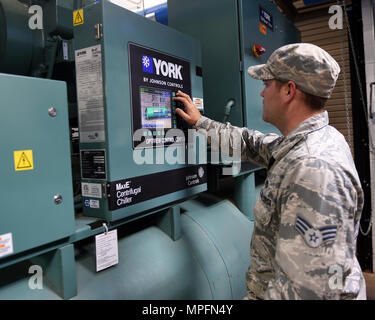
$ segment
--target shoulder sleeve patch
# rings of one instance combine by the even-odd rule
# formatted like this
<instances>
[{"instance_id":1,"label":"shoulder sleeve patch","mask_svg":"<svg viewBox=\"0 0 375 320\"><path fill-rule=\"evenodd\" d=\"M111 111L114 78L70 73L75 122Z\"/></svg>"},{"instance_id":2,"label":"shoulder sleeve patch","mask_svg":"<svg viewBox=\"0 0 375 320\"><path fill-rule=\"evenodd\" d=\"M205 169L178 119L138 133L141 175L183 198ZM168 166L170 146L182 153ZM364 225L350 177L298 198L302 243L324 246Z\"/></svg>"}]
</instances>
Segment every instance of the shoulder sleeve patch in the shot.
<instances>
[{"instance_id":1,"label":"shoulder sleeve patch","mask_svg":"<svg viewBox=\"0 0 375 320\"><path fill-rule=\"evenodd\" d=\"M309 247L316 248L323 244L324 244L330 241L335 241L337 233L337 226L326 226L319 228L315 228L305 219L300 216L297 216L295 225L295 229L299 232Z\"/></svg>"}]
</instances>

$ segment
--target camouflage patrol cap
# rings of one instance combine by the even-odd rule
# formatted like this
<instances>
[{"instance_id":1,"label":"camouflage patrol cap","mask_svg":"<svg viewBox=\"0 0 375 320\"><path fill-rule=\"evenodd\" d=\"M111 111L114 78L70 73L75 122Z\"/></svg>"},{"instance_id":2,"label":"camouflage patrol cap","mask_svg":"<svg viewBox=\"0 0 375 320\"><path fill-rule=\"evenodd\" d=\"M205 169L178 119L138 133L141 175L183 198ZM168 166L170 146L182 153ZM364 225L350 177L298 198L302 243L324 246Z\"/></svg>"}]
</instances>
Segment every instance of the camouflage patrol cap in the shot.
<instances>
[{"instance_id":1,"label":"camouflage patrol cap","mask_svg":"<svg viewBox=\"0 0 375 320\"><path fill-rule=\"evenodd\" d=\"M329 98L333 90L340 71L340 67L334 58L324 50L316 45L305 43L297 43L284 46L274 51L265 64L248 67L248 72L251 77L262 80L269 80L276 79L282 81L294 81L297 86L300 90L310 94L325 98Z\"/></svg>"}]
</instances>

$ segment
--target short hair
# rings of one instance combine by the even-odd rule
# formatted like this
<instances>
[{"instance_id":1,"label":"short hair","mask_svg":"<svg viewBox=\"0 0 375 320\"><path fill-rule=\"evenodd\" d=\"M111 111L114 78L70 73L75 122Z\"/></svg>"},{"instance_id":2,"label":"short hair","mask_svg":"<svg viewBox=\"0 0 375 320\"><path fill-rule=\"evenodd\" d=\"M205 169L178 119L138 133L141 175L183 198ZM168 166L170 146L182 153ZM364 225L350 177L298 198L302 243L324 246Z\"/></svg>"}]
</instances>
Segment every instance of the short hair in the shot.
<instances>
[{"instance_id":1,"label":"short hair","mask_svg":"<svg viewBox=\"0 0 375 320\"><path fill-rule=\"evenodd\" d=\"M321 97L307 93L299 89L297 84L296 86L303 94L306 105L307 105L312 109L318 111L324 110L325 107L328 100L328 98L322 97ZM276 85L279 89L289 81L283 81L276 79Z\"/></svg>"},{"instance_id":2,"label":"short hair","mask_svg":"<svg viewBox=\"0 0 375 320\"><path fill-rule=\"evenodd\" d=\"M329 98L321 97L314 95L302 91L305 97L305 102L311 109L319 111L322 110L324 110L326 104Z\"/></svg>"}]
</instances>

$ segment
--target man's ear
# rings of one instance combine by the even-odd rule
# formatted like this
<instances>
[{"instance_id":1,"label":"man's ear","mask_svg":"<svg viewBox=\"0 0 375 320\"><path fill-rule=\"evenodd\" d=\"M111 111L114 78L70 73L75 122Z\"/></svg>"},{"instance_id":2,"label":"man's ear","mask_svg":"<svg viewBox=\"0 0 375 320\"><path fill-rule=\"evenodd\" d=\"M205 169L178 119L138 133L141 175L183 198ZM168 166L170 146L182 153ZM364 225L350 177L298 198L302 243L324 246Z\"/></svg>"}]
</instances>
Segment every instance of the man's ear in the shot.
<instances>
[{"instance_id":1,"label":"man's ear","mask_svg":"<svg viewBox=\"0 0 375 320\"><path fill-rule=\"evenodd\" d=\"M287 103L289 102L295 97L296 91L297 88L295 83L293 82L295 81L289 81L285 84L283 92L283 97Z\"/></svg>"}]
</instances>

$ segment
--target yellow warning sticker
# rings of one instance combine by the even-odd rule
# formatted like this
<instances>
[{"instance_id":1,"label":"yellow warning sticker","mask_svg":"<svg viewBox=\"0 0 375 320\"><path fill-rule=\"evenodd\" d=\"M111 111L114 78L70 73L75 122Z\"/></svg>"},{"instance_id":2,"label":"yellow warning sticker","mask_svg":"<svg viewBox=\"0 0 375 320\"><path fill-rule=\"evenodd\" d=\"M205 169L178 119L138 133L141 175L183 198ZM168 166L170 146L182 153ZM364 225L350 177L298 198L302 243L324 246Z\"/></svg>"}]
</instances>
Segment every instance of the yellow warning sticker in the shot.
<instances>
[{"instance_id":1,"label":"yellow warning sticker","mask_svg":"<svg viewBox=\"0 0 375 320\"><path fill-rule=\"evenodd\" d=\"M83 24L84 24L84 13L83 9L79 9L81 10L74 11L73 14L73 25L76 26Z\"/></svg>"},{"instance_id":2,"label":"yellow warning sticker","mask_svg":"<svg viewBox=\"0 0 375 320\"><path fill-rule=\"evenodd\" d=\"M14 151L14 157L15 171L33 170L34 169L33 158L33 154L32 150L23 150L21 151Z\"/></svg>"}]
</instances>

